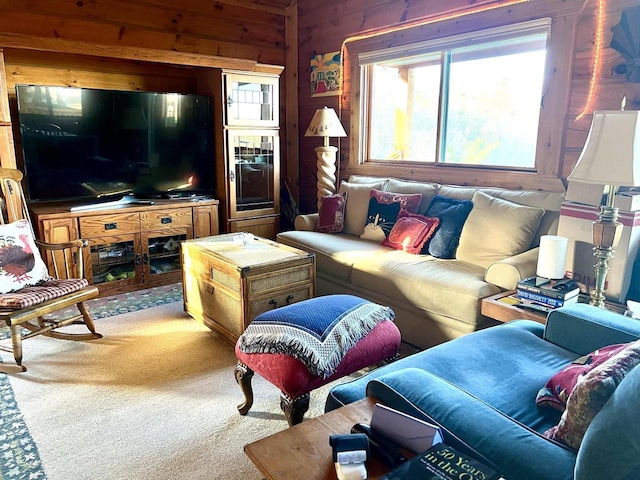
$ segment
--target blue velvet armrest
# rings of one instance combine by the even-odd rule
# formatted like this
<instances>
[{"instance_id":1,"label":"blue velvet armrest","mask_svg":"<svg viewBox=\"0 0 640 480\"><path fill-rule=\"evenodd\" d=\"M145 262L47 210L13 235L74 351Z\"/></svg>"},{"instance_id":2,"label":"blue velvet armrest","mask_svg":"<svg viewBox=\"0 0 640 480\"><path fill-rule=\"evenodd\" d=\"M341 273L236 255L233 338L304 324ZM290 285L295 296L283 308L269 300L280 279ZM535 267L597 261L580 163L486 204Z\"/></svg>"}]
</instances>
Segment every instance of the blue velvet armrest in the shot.
<instances>
[{"instance_id":1,"label":"blue velvet armrest","mask_svg":"<svg viewBox=\"0 0 640 480\"><path fill-rule=\"evenodd\" d=\"M640 321L616 313L611 311L586 304L574 304L553 310L549 313L544 334L544 339L578 354L584 355L604 346L619 343L626 343L637 340L640 336Z\"/></svg>"},{"instance_id":2,"label":"blue velvet armrest","mask_svg":"<svg viewBox=\"0 0 640 480\"><path fill-rule=\"evenodd\" d=\"M538 480L543 479L572 480L576 457L575 453L563 446L543 437L538 433L511 419L487 404L439 377L417 368L407 368L372 380L367 387L367 394L376 398L382 403L411 415L423 413L423 418L442 426L445 431L445 441L456 448L475 452L478 459L496 467L505 478L523 480Z\"/></svg>"}]
</instances>

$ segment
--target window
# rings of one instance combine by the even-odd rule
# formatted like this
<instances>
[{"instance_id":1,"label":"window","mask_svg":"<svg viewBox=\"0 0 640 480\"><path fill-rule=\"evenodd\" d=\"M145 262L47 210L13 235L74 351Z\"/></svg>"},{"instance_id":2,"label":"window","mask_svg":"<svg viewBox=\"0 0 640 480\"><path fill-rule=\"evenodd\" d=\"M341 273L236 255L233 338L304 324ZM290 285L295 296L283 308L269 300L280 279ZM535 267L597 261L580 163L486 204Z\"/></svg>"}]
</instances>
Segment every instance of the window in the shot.
<instances>
[{"instance_id":1,"label":"window","mask_svg":"<svg viewBox=\"0 0 640 480\"><path fill-rule=\"evenodd\" d=\"M535 169L536 148L541 107L549 21L545 20L532 22L373 52L359 53L363 99L361 107L363 160L387 162L427 162L433 164L481 166L498 168Z\"/></svg>"}]
</instances>

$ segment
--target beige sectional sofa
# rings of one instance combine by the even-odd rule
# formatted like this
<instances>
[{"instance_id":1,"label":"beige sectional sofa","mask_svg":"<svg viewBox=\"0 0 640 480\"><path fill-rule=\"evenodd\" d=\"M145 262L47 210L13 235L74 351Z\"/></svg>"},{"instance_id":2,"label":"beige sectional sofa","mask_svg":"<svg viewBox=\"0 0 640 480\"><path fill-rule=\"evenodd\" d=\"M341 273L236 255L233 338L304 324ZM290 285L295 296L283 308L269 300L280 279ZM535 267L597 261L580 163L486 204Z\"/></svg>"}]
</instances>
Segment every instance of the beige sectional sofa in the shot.
<instances>
[{"instance_id":1,"label":"beige sectional sofa","mask_svg":"<svg viewBox=\"0 0 640 480\"><path fill-rule=\"evenodd\" d=\"M300 215L295 221L296 231L280 232L277 238L279 242L314 253L317 261L317 295L349 293L389 306L395 310L397 324L406 342L425 348L496 323L480 314L481 299L515 287L518 280L535 274L539 237L544 234L555 234L564 193L461 186L352 175L339 189L347 194L343 231L339 233L322 233L315 231L319 214ZM424 214L435 195L461 200L473 200L473 207L462 228L455 258L437 258L428 254L413 254L383 246L379 242L362 239L372 189L396 193L422 193L422 199L417 213Z\"/></svg>"}]
</instances>

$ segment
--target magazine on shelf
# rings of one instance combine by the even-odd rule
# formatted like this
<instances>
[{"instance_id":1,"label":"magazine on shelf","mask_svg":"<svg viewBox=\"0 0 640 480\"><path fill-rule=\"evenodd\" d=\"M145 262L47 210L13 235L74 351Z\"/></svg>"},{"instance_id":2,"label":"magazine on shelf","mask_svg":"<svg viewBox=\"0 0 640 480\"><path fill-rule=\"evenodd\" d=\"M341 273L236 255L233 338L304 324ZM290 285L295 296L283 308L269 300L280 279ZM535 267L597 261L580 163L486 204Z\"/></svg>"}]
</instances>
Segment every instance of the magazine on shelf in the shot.
<instances>
[{"instance_id":1,"label":"magazine on shelf","mask_svg":"<svg viewBox=\"0 0 640 480\"><path fill-rule=\"evenodd\" d=\"M382 478L382 480L458 480L462 479L469 480L499 480L503 477L497 472L483 463L464 454L447 445L440 443L419 454L397 467Z\"/></svg>"}]
</instances>

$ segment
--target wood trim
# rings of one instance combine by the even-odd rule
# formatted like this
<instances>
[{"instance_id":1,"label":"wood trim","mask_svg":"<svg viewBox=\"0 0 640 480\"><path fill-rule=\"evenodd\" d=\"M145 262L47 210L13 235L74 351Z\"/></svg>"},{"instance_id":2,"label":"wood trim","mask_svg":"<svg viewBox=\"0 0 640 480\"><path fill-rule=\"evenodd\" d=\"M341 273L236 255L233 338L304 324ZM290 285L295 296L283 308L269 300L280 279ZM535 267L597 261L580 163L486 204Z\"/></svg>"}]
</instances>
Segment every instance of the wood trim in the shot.
<instances>
[{"instance_id":1,"label":"wood trim","mask_svg":"<svg viewBox=\"0 0 640 480\"><path fill-rule=\"evenodd\" d=\"M285 66L285 73L284 77L285 83L285 98L286 120L284 131L285 141L284 162L286 169L281 175L281 179L288 177L291 181L289 185L294 197L299 200L299 144L298 140L299 130L299 100L298 91L299 87L298 68L298 17L297 13L298 5L298 0L293 0L286 11L285 24L285 39L286 43Z\"/></svg>"},{"instance_id":2,"label":"wood trim","mask_svg":"<svg viewBox=\"0 0 640 480\"><path fill-rule=\"evenodd\" d=\"M56 38L40 37L17 34L6 34L0 34L0 45L5 47L73 54L77 54L131 60L152 62L178 65L236 69L246 71L261 71L261 69L269 67L252 60L226 57L186 52L181 52L158 49L90 43L86 42Z\"/></svg>"}]
</instances>

